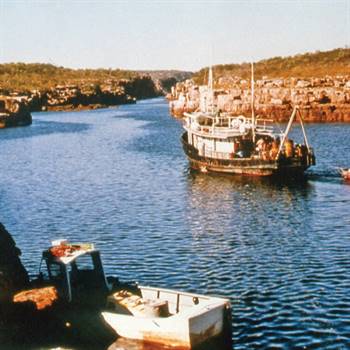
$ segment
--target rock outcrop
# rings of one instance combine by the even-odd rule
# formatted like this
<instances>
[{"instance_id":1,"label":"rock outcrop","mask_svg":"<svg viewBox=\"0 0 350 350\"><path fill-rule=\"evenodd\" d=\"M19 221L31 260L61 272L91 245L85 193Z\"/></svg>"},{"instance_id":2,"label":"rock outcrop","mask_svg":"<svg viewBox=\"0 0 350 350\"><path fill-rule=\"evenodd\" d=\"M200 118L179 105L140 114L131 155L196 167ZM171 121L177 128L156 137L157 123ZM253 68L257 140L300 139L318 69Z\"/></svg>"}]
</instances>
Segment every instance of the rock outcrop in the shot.
<instances>
[{"instance_id":1,"label":"rock outcrop","mask_svg":"<svg viewBox=\"0 0 350 350\"><path fill-rule=\"evenodd\" d=\"M58 294L57 289L53 286L46 287L38 288L22 291L13 296L13 303L21 303L32 302L35 306L37 310L42 310L53 305L58 299Z\"/></svg>"},{"instance_id":2,"label":"rock outcrop","mask_svg":"<svg viewBox=\"0 0 350 350\"><path fill-rule=\"evenodd\" d=\"M125 104L134 103L140 99L157 97L166 94L171 86L177 82L192 76L191 72L161 70L157 71L129 71L117 69L72 69L45 64L7 63L9 64L0 64L0 96L5 96L0 102L0 127L27 125L31 123L30 112L49 111L79 110L103 108Z\"/></svg>"},{"instance_id":3,"label":"rock outcrop","mask_svg":"<svg viewBox=\"0 0 350 350\"><path fill-rule=\"evenodd\" d=\"M298 105L306 121L311 122L350 122L350 76L333 77L302 79L295 78L283 79L266 79L257 80L255 84L254 105L256 113L265 118L273 119L280 122L288 121L294 105ZM235 114L249 115L251 111L251 91L249 81L236 77L225 77L215 82L214 102L219 110ZM181 116L186 111L192 111L198 108L204 108L207 100L208 88L204 86L197 86L190 80L174 85L171 93L168 97L170 101L170 108L173 114Z\"/></svg>"},{"instance_id":4,"label":"rock outcrop","mask_svg":"<svg viewBox=\"0 0 350 350\"><path fill-rule=\"evenodd\" d=\"M19 257L21 253L20 249L16 247L16 244L12 237L2 224L0 222L0 304L5 303L11 301L14 293L25 288L29 285L29 279L28 274L21 261Z\"/></svg>"},{"instance_id":5,"label":"rock outcrop","mask_svg":"<svg viewBox=\"0 0 350 350\"><path fill-rule=\"evenodd\" d=\"M26 96L21 97L21 96L14 97L4 96L0 96L0 128L29 125L32 123L32 119L29 108L28 102Z\"/></svg>"},{"instance_id":6,"label":"rock outcrop","mask_svg":"<svg viewBox=\"0 0 350 350\"><path fill-rule=\"evenodd\" d=\"M9 96L3 96L4 100L2 110L0 101L0 128L2 118L7 121L2 127L20 125L14 115L10 115L6 108L8 101L13 101L18 104L16 113L22 116L21 120L30 120L23 117L25 115L30 116L30 111L63 110L72 110L93 109L132 103L135 103L137 99L142 99L160 96L161 92L149 76L142 76L132 79L123 79L117 80L111 79L103 81L101 84L95 84L84 82L78 85L73 84L57 85L47 90L17 91L1 91ZM8 123L12 120L12 124ZM3 116L1 113L3 109Z\"/></svg>"}]
</instances>

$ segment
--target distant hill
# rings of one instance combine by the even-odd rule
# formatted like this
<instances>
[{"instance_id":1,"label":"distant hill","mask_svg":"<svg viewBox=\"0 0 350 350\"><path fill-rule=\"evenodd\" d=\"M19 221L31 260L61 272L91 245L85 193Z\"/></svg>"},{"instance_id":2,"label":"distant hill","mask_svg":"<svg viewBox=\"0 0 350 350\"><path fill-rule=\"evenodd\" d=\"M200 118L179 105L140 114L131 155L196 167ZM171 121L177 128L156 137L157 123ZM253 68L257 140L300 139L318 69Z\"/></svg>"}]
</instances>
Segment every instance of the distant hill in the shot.
<instances>
[{"instance_id":1,"label":"distant hill","mask_svg":"<svg viewBox=\"0 0 350 350\"><path fill-rule=\"evenodd\" d=\"M269 78L280 78L297 77L299 78L333 76L340 75L350 75L350 48L339 48L332 50L323 52L319 51L312 53L299 54L294 56L282 57L276 57L259 61L254 63L254 73L256 80L266 76ZM250 63L217 65L213 66L213 71L215 79L222 77L237 76L246 79L250 78L251 67ZM206 83L208 68L204 68L194 74L193 78L197 84L201 84Z\"/></svg>"},{"instance_id":2,"label":"distant hill","mask_svg":"<svg viewBox=\"0 0 350 350\"><path fill-rule=\"evenodd\" d=\"M112 70L108 69L73 69L55 66L51 64L33 63L29 64L21 63L7 63L3 64L0 64L0 89L4 90L17 91L35 90L36 89L42 90L49 89L58 85L71 85L102 84L106 81L109 80L132 79L138 75L137 72L117 69Z\"/></svg>"},{"instance_id":3,"label":"distant hill","mask_svg":"<svg viewBox=\"0 0 350 350\"><path fill-rule=\"evenodd\" d=\"M177 82L182 81L183 81L192 77L193 76L193 72L186 71L172 70L143 70L141 71L137 71L138 74L145 75L149 75L152 79L159 87L164 93L168 92L170 91L172 86L174 86Z\"/></svg>"},{"instance_id":4,"label":"distant hill","mask_svg":"<svg viewBox=\"0 0 350 350\"><path fill-rule=\"evenodd\" d=\"M47 90L58 85L74 85L81 86L109 84L123 79L130 80L145 75L149 75L154 82L159 82L159 85L166 90L168 86L174 85L178 81L184 80L192 76L192 72L187 72L171 70L147 71L136 71L116 69L72 69L63 67L55 66L51 64L33 63L28 64L22 63L6 63L0 65L0 90L7 91L19 91L42 90Z\"/></svg>"},{"instance_id":5,"label":"distant hill","mask_svg":"<svg viewBox=\"0 0 350 350\"><path fill-rule=\"evenodd\" d=\"M106 84L110 85L124 79L129 80L145 75L149 75L162 92L168 91L176 82L185 80L192 77L198 85L206 83L207 79L208 68L204 68L195 73L175 70L147 70L137 71L117 69L74 69L55 66L51 64L33 63L29 64L21 63L0 64L0 91L16 91L47 90L59 85L93 86ZM345 75L350 75L350 48L340 48L328 51L309 53L286 57L276 57L259 61L254 64L255 78L259 79L265 76L269 78L281 78L296 77L300 78ZM217 65L213 67L216 82L221 77L228 77L237 76L248 80L250 76L250 62L240 64L233 64Z\"/></svg>"},{"instance_id":6,"label":"distant hill","mask_svg":"<svg viewBox=\"0 0 350 350\"><path fill-rule=\"evenodd\" d=\"M182 81L192 77L193 73L193 72L188 71L172 70L143 70L139 71L135 71L139 74L143 74L151 76L153 80L163 80L171 78L175 78L178 81Z\"/></svg>"}]
</instances>

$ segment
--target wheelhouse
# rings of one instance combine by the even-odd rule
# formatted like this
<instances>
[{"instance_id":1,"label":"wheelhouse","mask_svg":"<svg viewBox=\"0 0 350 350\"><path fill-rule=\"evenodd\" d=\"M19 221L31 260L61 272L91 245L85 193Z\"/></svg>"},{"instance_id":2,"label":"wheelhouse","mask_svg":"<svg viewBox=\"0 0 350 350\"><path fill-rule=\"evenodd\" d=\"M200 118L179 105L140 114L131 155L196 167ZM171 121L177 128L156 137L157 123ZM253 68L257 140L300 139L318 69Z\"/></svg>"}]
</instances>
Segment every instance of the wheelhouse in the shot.
<instances>
[{"instance_id":1,"label":"wheelhouse","mask_svg":"<svg viewBox=\"0 0 350 350\"><path fill-rule=\"evenodd\" d=\"M60 296L69 302L77 299L82 300L89 296L93 297L98 292L104 293L108 291L107 283L103 268L99 251L95 249L93 244L69 244L65 241L55 241L51 247L43 252L42 261L45 264L41 264L40 273L44 280L50 284L55 286Z\"/></svg>"}]
</instances>

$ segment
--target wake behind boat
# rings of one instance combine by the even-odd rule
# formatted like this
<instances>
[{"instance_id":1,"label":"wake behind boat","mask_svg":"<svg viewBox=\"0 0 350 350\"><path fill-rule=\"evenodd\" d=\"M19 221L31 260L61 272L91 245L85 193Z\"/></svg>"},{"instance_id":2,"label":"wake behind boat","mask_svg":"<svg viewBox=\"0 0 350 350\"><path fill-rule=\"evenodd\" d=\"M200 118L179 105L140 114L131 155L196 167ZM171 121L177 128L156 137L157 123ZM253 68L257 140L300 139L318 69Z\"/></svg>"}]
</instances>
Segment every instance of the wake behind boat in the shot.
<instances>
[{"instance_id":1,"label":"wake behind boat","mask_svg":"<svg viewBox=\"0 0 350 350\"><path fill-rule=\"evenodd\" d=\"M214 100L212 73L210 68L209 74L208 93L205 105L203 110L191 113L185 113L185 122L184 126L185 132L182 136L182 142L185 153L189 159L191 168L205 172L213 172L235 174L264 176L281 175L295 175L302 174L306 169L315 164L315 157L313 151L308 142L302 116L297 107L295 106L285 131L280 133L276 132L271 120L254 117L254 91L253 68L252 72L252 114L250 118L243 116L233 116L215 109ZM295 144L288 136L293 123L298 116L304 139L304 144Z\"/></svg>"}]
</instances>

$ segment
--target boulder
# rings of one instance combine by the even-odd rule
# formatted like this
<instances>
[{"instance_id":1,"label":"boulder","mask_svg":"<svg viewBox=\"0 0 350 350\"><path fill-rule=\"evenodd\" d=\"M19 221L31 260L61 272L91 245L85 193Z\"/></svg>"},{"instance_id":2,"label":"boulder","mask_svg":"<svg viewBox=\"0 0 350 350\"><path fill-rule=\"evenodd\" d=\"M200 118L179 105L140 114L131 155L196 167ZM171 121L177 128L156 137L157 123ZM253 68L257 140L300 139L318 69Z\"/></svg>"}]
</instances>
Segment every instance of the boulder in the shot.
<instances>
[{"instance_id":1,"label":"boulder","mask_svg":"<svg viewBox=\"0 0 350 350\"><path fill-rule=\"evenodd\" d=\"M16 247L16 244L12 237L5 227L0 223L0 303L7 302L11 300L14 293L25 288L29 285L29 278L28 274L21 261L19 257L21 253L20 249Z\"/></svg>"}]
</instances>

